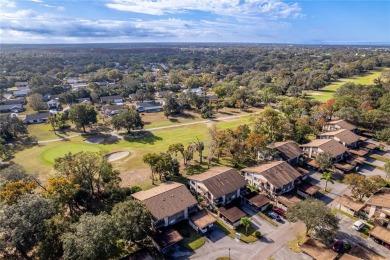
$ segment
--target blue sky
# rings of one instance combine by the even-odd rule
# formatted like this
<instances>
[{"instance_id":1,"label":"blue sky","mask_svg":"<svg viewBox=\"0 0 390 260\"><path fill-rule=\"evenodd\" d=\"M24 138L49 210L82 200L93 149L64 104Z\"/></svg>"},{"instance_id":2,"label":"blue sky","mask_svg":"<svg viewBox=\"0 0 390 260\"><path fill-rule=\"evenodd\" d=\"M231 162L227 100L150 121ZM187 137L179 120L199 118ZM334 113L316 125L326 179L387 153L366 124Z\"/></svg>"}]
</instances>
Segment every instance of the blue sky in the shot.
<instances>
[{"instance_id":1,"label":"blue sky","mask_svg":"<svg viewBox=\"0 0 390 260\"><path fill-rule=\"evenodd\" d=\"M0 43L87 43L124 42L228 42L273 43L336 44L362 44L367 43L390 44L390 0L377 1L373 0L360 1L346 0L302 0L294 1L272 0L93 0L0 0Z\"/></svg>"}]
</instances>

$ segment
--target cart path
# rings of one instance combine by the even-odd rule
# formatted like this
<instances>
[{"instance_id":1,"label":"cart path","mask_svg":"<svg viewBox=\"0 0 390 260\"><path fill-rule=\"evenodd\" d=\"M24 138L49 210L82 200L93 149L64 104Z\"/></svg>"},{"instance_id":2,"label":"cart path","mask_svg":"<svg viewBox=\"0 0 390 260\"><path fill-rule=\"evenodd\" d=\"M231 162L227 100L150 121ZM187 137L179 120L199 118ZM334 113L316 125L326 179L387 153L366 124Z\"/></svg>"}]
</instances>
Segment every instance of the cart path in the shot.
<instances>
[{"instance_id":1,"label":"cart path","mask_svg":"<svg viewBox=\"0 0 390 260\"><path fill-rule=\"evenodd\" d=\"M167 129L193 125L200 124L205 124L209 123L222 121L227 120L244 117L248 116L259 113L257 111L256 113L252 113L248 114L231 116L220 117L216 118L193 122L183 123L166 126L151 128L147 128L140 130L133 130L136 131L144 131L142 130L151 131L155 131ZM51 139L51 140L38 141L38 144L50 143L53 142L62 141L77 137L83 135L81 134L76 134L74 135L73 135L62 138ZM126 131L112 131L108 132L100 132L103 134L109 134L117 136L121 138L122 139L123 138L117 134L119 133L123 133Z\"/></svg>"}]
</instances>

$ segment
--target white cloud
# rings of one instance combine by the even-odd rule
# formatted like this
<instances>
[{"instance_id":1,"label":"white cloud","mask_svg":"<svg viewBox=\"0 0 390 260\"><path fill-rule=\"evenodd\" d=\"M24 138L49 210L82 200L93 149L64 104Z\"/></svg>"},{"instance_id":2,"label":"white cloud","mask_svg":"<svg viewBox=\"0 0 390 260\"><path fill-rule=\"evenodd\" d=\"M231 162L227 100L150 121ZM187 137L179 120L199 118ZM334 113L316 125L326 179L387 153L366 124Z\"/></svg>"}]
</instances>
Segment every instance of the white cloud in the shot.
<instances>
[{"instance_id":1,"label":"white cloud","mask_svg":"<svg viewBox=\"0 0 390 260\"><path fill-rule=\"evenodd\" d=\"M1 0L0 3L0 10L4 10L5 8L9 9L7 8L14 8L16 7L16 3L14 1L6 0Z\"/></svg>"},{"instance_id":2,"label":"white cloud","mask_svg":"<svg viewBox=\"0 0 390 260\"><path fill-rule=\"evenodd\" d=\"M301 9L297 3L287 3L280 0L107 0L106 7L114 9L124 11L154 15L161 15L187 13L193 11L200 11L225 16L225 15L237 17L244 16L267 16L277 18L297 17L301 13Z\"/></svg>"}]
</instances>

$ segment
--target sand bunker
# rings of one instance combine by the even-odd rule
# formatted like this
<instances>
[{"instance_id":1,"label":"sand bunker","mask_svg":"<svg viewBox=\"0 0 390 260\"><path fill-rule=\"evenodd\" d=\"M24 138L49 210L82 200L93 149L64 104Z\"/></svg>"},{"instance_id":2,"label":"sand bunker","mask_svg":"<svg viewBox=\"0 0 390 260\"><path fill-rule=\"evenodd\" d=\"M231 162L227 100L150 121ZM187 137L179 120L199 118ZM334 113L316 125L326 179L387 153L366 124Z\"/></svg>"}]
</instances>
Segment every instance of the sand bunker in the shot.
<instances>
[{"instance_id":1,"label":"sand bunker","mask_svg":"<svg viewBox=\"0 0 390 260\"><path fill-rule=\"evenodd\" d=\"M124 151L120 152L116 152L109 155L107 159L108 161L109 162L110 162L122 159L122 158L127 157L130 153L127 151Z\"/></svg>"},{"instance_id":2,"label":"sand bunker","mask_svg":"<svg viewBox=\"0 0 390 260\"><path fill-rule=\"evenodd\" d=\"M85 139L85 142L94 144L98 144L103 143L105 139L100 137L91 137L90 139L89 137L86 141Z\"/></svg>"}]
</instances>

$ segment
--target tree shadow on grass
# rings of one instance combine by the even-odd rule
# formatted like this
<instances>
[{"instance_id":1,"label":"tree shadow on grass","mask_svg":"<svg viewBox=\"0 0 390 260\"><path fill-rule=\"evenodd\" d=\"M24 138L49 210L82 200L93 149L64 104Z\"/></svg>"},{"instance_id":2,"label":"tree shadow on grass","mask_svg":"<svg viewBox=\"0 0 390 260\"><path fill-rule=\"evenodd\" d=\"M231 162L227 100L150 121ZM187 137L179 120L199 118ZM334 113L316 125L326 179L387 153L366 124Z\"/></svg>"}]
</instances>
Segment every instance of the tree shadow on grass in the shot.
<instances>
[{"instance_id":1,"label":"tree shadow on grass","mask_svg":"<svg viewBox=\"0 0 390 260\"><path fill-rule=\"evenodd\" d=\"M138 134L134 134L126 135L123 139L131 143L137 143L150 144L154 144L156 141L160 141L164 139L160 137L153 134L152 132L148 131L140 131L136 133Z\"/></svg>"},{"instance_id":2,"label":"tree shadow on grass","mask_svg":"<svg viewBox=\"0 0 390 260\"><path fill-rule=\"evenodd\" d=\"M208 168L207 169L207 165L195 164L197 165L189 165L186 170L187 171L187 175L191 175L198 174L205 172Z\"/></svg>"}]
</instances>

